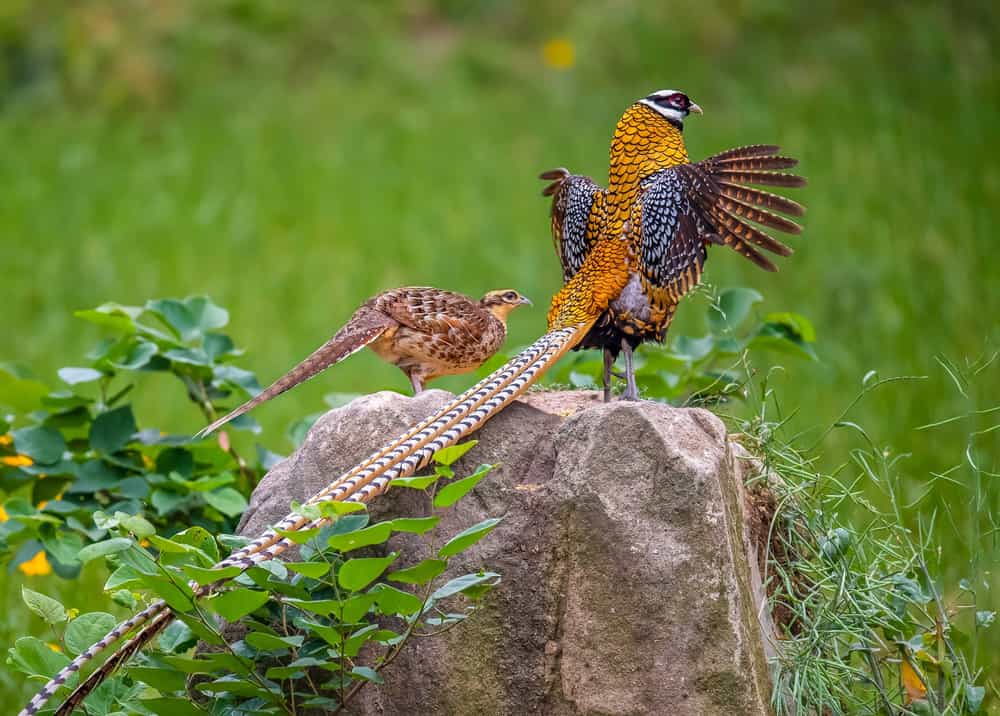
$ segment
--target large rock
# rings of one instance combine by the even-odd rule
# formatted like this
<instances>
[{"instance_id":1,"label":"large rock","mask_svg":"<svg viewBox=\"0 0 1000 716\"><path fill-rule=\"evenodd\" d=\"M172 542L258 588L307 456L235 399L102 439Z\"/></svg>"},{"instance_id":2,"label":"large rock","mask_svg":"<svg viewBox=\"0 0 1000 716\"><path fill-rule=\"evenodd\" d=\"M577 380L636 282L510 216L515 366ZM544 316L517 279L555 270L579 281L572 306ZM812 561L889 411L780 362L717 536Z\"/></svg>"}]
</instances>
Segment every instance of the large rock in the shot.
<instances>
[{"instance_id":1,"label":"large rock","mask_svg":"<svg viewBox=\"0 0 1000 716\"><path fill-rule=\"evenodd\" d=\"M768 714L769 686L740 512L741 492L738 471L721 422L705 409L675 409L651 402L603 404L590 392L532 393L494 418L476 437L481 443L455 467L461 476L483 462L501 464L472 494L446 513L437 529L424 538L400 534L391 545L415 563L455 532L488 517L505 517L494 533L457 558L451 571L458 574L484 567L503 574L503 582L473 618L439 638L415 640L385 672L387 686L365 690L357 712L371 714L559 714ZM388 392L367 396L322 417L299 450L268 473L255 492L242 532L254 535L286 514L291 500L304 500L417 419L426 416L452 396L442 391L429 391L413 399ZM377 499L371 510L378 517L429 512L425 494L399 488Z\"/></svg>"}]
</instances>

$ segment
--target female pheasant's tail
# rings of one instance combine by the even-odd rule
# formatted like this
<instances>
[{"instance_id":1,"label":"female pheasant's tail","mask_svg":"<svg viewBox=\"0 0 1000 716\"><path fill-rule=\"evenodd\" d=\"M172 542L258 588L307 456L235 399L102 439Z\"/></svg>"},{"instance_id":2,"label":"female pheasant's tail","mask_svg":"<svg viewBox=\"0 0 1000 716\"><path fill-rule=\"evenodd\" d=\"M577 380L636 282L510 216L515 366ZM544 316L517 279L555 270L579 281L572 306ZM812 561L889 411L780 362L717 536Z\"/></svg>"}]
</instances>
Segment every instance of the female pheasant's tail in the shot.
<instances>
[{"instance_id":1,"label":"female pheasant's tail","mask_svg":"<svg viewBox=\"0 0 1000 716\"><path fill-rule=\"evenodd\" d=\"M273 383L262 392L204 428L195 435L195 439L203 438L237 417L246 413L263 403L312 378L327 368L340 362L362 349L380 337L384 332L395 324L390 318L376 311L365 311L363 306L332 338L317 349L299 364Z\"/></svg>"},{"instance_id":2,"label":"female pheasant's tail","mask_svg":"<svg viewBox=\"0 0 1000 716\"><path fill-rule=\"evenodd\" d=\"M550 367L582 340L593 323L592 318L569 327L552 330L471 389L370 456L308 500L313 504L330 500L367 502L389 489L393 479L410 475L429 463L436 451L457 442L477 429L528 389ZM165 603L157 602L117 627L54 677L21 712L20 716L35 715L69 678L101 651L135 628L145 625L140 632L118 649L105 663L78 686L56 713L68 714L123 663L158 635L174 618ZM327 517L312 521L294 512L257 539L219 563L216 567L239 566L245 569L275 557L292 544L290 540L281 537L275 530L294 531L325 525ZM207 596L219 586L220 582L196 588L195 597Z\"/></svg>"}]
</instances>

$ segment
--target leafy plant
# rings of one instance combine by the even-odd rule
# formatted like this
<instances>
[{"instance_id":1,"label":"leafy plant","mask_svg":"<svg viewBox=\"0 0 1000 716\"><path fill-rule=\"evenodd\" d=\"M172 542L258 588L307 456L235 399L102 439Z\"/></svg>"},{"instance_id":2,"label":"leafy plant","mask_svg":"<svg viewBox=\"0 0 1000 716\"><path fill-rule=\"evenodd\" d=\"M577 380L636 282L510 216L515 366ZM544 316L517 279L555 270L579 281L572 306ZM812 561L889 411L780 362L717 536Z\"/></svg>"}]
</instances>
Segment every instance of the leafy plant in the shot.
<instances>
[{"instance_id":1,"label":"leafy plant","mask_svg":"<svg viewBox=\"0 0 1000 716\"><path fill-rule=\"evenodd\" d=\"M455 481L451 464L476 443L470 442L440 451L433 475L398 481L401 486L428 492L432 509L427 516L401 517L372 524L363 504L335 501L298 507L308 517L328 516L333 522L323 528L288 535L301 547L297 560L264 562L237 576L238 568L215 569L221 546L243 545L245 539L229 536L216 539L202 527L192 527L165 538L149 532L147 548L124 523L108 527L113 536L89 546L91 558L103 556L115 568L105 587L116 601L136 604L136 597L165 599L180 617L126 671L107 680L85 703L91 715L120 712L188 714L257 713L295 714L306 708L338 713L367 683L383 683L382 671L414 637L438 636L468 618L477 608L476 602L500 582L500 575L484 570L442 580L451 559L488 535L501 520L487 519L452 536L437 547L434 556L403 567L404 555L384 547L394 533L432 535L441 518L437 512L459 501L494 468L483 464L471 475ZM30 609L52 627L54 642L22 636L9 651L8 665L32 679L45 681L114 626L114 618L101 612L76 615L54 599L25 589L24 600ZM232 583L208 599L195 604L189 580L203 585L236 576ZM439 480L450 480L437 490Z\"/></svg>"},{"instance_id":2,"label":"leafy plant","mask_svg":"<svg viewBox=\"0 0 1000 716\"><path fill-rule=\"evenodd\" d=\"M213 532L231 531L246 506L246 496L275 456L260 448L252 464L235 452L226 439L192 443L187 435L168 435L155 428L140 429L130 398L140 376L154 372L175 376L208 421L216 416L216 404L234 391L253 394L260 389L253 374L232 364L241 353L227 335L217 332L228 323L228 313L204 297L151 300L142 307L108 304L76 313L79 318L106 328L111 334L88 353L82 363L60 369L57 374L66 387L53 389L12 366L0 367L0 404L12 411L0 420L0 495L7 496L0 509L0 560L9 560L24 571L53 569L65 578L77 575L81 565L80 552L115 529L124 529L141 539L156 530L167 536L193 524ZM256 422L245 417L232 423L236 429L257 430Z\"/></svg>"},{"instance_id":3,"label":"leafy plant","mask_svg":"<svg viewBox=\"0 0 1000 716\"><path fill-rule=\"evenodd\" d=\"M996 533L996 516L988 506L996 502L980 462L980 439L998 428L981 422L999 409L970 405L969 413L920 428L925 431L961 420L969 421L968 442L960 463L945 473L930 475L920 495L908 498L903 494L903 462L907 458L880 444L862 426L842 418L830 428L851 431L860 441L836 475L817 472L814 454L783 439L783 421L768 419L769 410L781 411L766 382L757 397L757 417L737 422L743 441L760 460L761 474L749 484L749 493L770 516L762 541L768 550L764 578L781 640L774 666L774 706L778 714L924 714L937 716L980 713L988 693L976 661L979 644L995 620L995 611L988 606L991 585L984 555ZM970 556L967 577L947 586L941 579L942 568L961 559L957 554L944 555L940 543L943 521L940 510L921 510L920 503L939 479L956 483L980 511L973 525L952 524L964 537ZM941 361L960 392L968 398L967 388L996 358L963 368ZM897 380L880 380L874 373L867 375L859 399ZM957 479L963 471L972 479L964 484Z\"/></svg>"}]
</instances>

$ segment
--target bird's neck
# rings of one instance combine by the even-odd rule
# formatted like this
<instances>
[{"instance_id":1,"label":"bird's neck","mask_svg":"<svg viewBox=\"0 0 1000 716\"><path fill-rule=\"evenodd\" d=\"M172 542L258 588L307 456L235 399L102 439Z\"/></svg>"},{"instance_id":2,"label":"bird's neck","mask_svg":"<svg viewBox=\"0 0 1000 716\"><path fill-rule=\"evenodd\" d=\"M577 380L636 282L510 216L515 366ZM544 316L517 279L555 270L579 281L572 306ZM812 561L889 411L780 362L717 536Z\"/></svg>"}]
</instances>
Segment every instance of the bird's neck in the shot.
<instances>
[{"instance_id":1,"label":"bird's neck","mask_svg":"<svg viewBox=\"0 0 1000 716\"><path fill-rule=\"evenodd\" d=\"M688 162L688 157L680 125L671 122L644 104L635 103L625 112L617 124L610 148L610 159L608 197L611 210L609 217L612 230L624 222L638 193L641 181L660 170Z\"/></svg>"},{"instance_id":2,"label":"bird's neck","mask_svg":"<svg viewBox=\"0 0 1000 716\"><path fill-rule=\"evenodd\" d=\"M512 304L501 303L501 304L484 305L484 307L505 329L508 317L510 313L516 306Z\"/></svg>"}]
</instances>

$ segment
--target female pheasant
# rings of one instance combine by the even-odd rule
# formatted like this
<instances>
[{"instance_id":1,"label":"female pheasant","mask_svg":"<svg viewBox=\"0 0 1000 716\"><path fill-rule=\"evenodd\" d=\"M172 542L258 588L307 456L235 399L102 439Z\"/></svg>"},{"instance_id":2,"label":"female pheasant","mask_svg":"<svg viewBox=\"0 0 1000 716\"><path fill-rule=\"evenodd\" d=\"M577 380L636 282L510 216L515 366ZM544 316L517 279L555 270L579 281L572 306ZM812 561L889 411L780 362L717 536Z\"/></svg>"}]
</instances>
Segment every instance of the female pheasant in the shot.
<instances>
[{"instance_id":1,"label":"female pheasant","mask_svg":"<svg viewBox=\"0 0 1000 716\"><path fill-rule=\"evenodd\" d=\"M462 294L429 287L404 287L386 291L366 301L332 338L262 392L205 428L197 436L207 435L237 417L309 379L367 346L382 359L399 367L409 379L416 394L421 392L427 382L441 376L465 373L479 367L501 347L506 337L506 320L513 308L531 302L515 290L505 289L490 291L477 301Z\"/></svg>"},{"instance_id":2,"label":"female pheasant","mask_svg":"<svg viewBox=\"0 0 1000 716\"><path fill-rule=\"evenodd\" d=\"M561 169L544 172L540 178L554 181L543 190L543 195L552 195L551 228L566 283L576 276L598 242L604 239L602 267L596 282L614 285L598 320L577 348L595 347L604 349L604 397L610 400L611 370L619 352L624 353L626 386L622 399L639 399L631 357L635 346L646 341L662 342L681 298L699 283L710 243L728 245L767 271L777 269L756 247L786 257L792 250L749 222L790 234L800 234L801 226L768 210L797 216L805 212L801 204L745 185L750 184L796 187L806 184L801 177L776 171L797 165L797 160L777 155L778 146L756 145L729 150L697 163L689 163L682 135L685 116L703 111L682 92L663 89L633 103L619 121L611 144L609 183L605 191L589 178Z\"/></svg>"}]
</instances>

